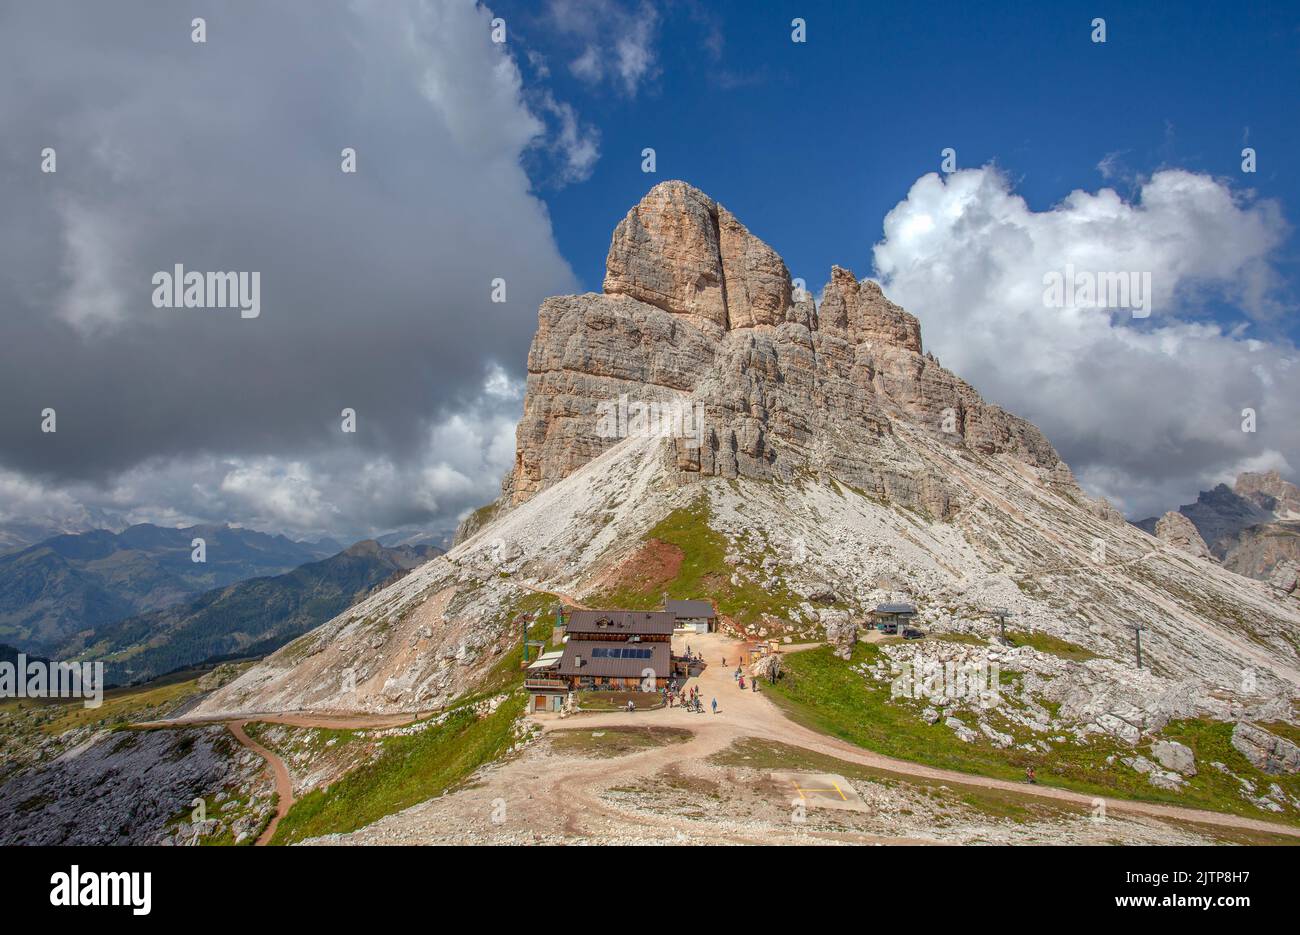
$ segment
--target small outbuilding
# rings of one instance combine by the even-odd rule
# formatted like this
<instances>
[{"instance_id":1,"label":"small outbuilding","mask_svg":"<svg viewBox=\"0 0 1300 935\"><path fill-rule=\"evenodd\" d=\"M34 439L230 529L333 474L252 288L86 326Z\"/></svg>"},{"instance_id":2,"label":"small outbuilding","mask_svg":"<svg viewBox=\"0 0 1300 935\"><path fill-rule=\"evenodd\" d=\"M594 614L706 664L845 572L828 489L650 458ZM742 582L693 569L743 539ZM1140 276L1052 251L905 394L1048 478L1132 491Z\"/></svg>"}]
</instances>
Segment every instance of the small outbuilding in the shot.
<instances>
[{"instance_id":1,"label":"small outbuilding","mask_svg":"<svg viewBox=\"0 0 1300 935\"><path fill-rule=\"evenodd\" d=\"M714 632L717 628L717 615L712 603L706 600L665 600L665 611L673 616L676 628L692 630L698 633Z\"/></svg>"},{"instance_id":2,"label":"small outbuilding","mask_svg":"<svg viewBox=\"0 0 1300 935\"><path fill-rule=\"evenodd\" d=\"M870 615L872 623L883 633L894 635L907 626L917 614L917 609L911 603L883 603L877 606Z\"/></svg>"}]
</instances>

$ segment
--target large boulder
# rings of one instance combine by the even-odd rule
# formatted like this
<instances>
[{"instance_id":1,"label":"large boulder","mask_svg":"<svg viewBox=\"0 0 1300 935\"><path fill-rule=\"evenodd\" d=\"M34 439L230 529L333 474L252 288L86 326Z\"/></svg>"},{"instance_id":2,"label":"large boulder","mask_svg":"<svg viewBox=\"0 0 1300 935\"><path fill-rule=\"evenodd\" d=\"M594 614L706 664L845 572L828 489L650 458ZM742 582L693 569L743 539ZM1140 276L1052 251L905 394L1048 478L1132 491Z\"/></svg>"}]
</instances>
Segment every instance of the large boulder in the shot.
<instances>
[{"instance_id":1,"label":"large boulder","mask_svg":"<svg viewBox=\"0 0 1300 935\"><path fill-rule=\"evenodd\" d=\"M1167 769L1186 776L1193 776L1197 774L1194 752L1185 745L1176 741L1160 740L1152 744L1151 753L1158 762Z\"/></svg>"},{"instance_id":2,"label":"large boulder","mask_svg":"<svg viewBox=\"0 0 1300 935\"><path fill-rule=\"evenodd\" d=\"M781 656L777 653L769 653L761 656L750 665L750 674L752 678L765 679L773 683L780 677L782 670L782 663Z\"/></svg>"},{"instance_id":3,"label":"large boulder","mask_svg":"<svg viewBox=\"0 0 1300 935\"><path fill-rule=\"evenodd\" d=\"M845 612L834 612L823 615L826 638L836 656L842 659L847 660L851 658L857 639L857 625Z\"/></svg>"},{"instance_id":4,"label":"large boulder","mask_svg":"<svg viewBox=\"0 0 1300 935\"><path fill-rule=\"evenodd\" d=\"M1271 733L1253 724L1243 721L1236 724L1231 739L1232 745L1260 770L1272 774L1293 774L1300 771L1300 747L1288 740Z\"/></svg>"}]
</instances>

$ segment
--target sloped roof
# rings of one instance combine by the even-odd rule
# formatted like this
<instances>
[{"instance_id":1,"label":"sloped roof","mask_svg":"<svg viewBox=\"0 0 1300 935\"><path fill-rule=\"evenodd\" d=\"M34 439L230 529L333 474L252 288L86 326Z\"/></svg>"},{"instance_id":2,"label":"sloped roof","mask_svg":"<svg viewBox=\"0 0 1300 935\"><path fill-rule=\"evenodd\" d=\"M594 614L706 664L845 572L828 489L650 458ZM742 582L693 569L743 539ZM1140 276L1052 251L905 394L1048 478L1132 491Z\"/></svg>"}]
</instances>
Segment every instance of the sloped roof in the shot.
<instances>
[{"instance_id":1,"label":"sloped roof","mask_svg":"<svg viewBox=\"0 0 1300 935\"><path fill-rule=\"evenodd\" d=\"M716 614L711 602L703 600L666 600L664 609L678 618L714 618Z\"/></svg>"},{"instance_id":2,"label":"sloped roof","mask_svg":"<svg viewBox=\"0 0 1300 935\"><path fill-rule=\"evenodd\" d=\"M883 603L876 607L874 613L879 614L916 614L916 608L914 605L906 603Z\"/></svg>"},{"instance_id":3,"label":"sloped roof","mask_svg":"<svg viewBox=\"0 0 1300 935\"><path fill-rule=\"evenodd\" d=\"M569 641L556 673L563 676L641 678L647 669L652 670L656 677L665 678L671 675L671 662L670 645L665 642L614 643L606 641ZM576 665L579 658L583 661L581 666Z\"/></svg>"},{"instance_id":4,"label":"sloped roof","mask_svg":"<svg viewBox=\"0 0 1300 935\"><path fill-rule=\"evenodd\" d=\"M563 654L563 650L555 650L547 653L540 656L528 666L529 669L542 669L549 668L558 663Z\"/></svg>"},{"instance_id":5,"label":"sloped roof","mask_svg":"<svg viewBox=\"0 0 1300 935\"><path fill-rule=\"evenodd\" d=\"M592 610L575 610L570 613L566 628L567 634L597 633L627 636L640 635L671 635L675 627L675 617L671 613L660 611Z\"/></svg>"}]
</instances>

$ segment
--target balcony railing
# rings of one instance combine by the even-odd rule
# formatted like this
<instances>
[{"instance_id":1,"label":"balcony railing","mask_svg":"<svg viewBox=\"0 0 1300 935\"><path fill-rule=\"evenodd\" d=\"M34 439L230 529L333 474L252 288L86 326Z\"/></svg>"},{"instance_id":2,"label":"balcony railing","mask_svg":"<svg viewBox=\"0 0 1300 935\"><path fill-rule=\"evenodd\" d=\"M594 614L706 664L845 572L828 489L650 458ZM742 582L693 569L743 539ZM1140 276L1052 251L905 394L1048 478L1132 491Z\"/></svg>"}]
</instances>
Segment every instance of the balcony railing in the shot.
<instances>
[{"instance_id":1,"label":"balcony railing","mask_svg":"<svg viewBox=\"0 0 1300 935\"><path fill-rule=\"evenodd\" d=\"M525 679L525 686L526 690L568 690L568 684L562 680L550 679Z\"/></svg>"}]
</instances>

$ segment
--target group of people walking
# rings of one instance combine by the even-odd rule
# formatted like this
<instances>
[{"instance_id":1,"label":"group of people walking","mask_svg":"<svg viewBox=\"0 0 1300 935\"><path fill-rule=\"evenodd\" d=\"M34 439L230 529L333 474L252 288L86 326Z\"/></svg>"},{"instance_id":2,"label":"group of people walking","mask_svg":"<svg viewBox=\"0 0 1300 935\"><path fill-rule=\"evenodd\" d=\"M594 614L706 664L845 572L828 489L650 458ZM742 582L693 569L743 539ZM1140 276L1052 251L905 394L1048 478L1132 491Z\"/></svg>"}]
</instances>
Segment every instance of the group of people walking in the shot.
<instances>
[{"instance_id":1,"label":"group of people walking","mask_svg":"<svg viewBox=\"0 0 1300 935\"><path fill-rule=\"evenodd\" d=\"M679 691L664 689L665 698L669 708L679 706L695 713L703 713L703 702L697 685L692 687L688 690L684 689ZM715 697L711 702L713 712L717 713L717 702Z\"/></svg>"}]
</instances>

